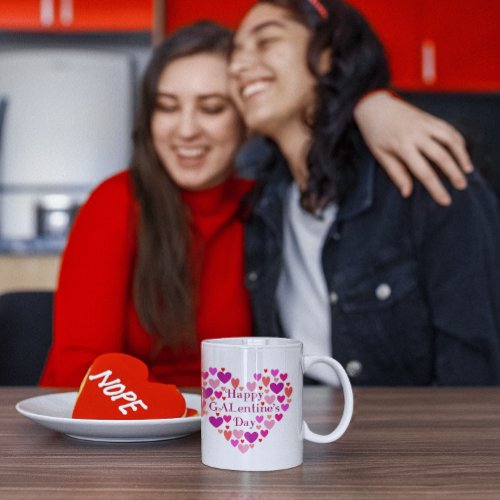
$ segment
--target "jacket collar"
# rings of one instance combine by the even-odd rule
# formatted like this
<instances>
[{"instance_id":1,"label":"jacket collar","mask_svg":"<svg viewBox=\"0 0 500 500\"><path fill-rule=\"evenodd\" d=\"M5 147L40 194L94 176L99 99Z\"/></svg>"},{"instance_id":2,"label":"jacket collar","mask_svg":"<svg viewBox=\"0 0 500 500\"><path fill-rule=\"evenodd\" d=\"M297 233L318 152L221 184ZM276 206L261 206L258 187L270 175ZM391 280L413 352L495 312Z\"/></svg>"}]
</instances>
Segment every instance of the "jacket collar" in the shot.
<instances>
[{"instance_id":1,"label":"jacket collar","mask_svg":"<svg viewBox=\"0 0 500 500\"><path fill-rule=\"evenodd\" d=\"M376 162L366 146L364 144L358 150L354 160L357 167L357 177L356 184L352 192L348 194L346 198L340 206L337 217L339 221L353 218L371 207L373 202L374 194L375 173L377 168Z\"/></svg>"},{"instance_id":2,"label":"jacket collar","mask_svg":"<svg viewBox=\"0 0 500 500\"><path fill-rule=\"evenodd\" d=\"M338 221L351 219L370 208L373 203L374 193L375 174L377 170L377 163L364 143L358 149L354 159L357 166L357 180L354 188L340 205L337 217ZM284 160L279 160L267 177L262 192L254 209L255 213L267 220L272 220L276 223L282 216L282 204L287 189L293 178Z\"/></svg>"}]
</instances>

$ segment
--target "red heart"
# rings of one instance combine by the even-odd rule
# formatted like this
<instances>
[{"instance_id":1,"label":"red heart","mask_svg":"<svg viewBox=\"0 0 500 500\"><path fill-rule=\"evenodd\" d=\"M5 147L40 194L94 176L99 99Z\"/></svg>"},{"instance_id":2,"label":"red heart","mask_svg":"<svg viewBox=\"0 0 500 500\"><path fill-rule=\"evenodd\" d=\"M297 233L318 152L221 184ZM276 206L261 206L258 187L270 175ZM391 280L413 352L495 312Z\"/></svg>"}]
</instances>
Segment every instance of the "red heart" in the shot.
<instances>
[{"instance_id":1,"label":"red heart","mask_svg":"<svg viewBox=\"0 0 500 500\"><path fill-rule=\"evenodd\" d=\"M140 360L132 356L120 353L108 353L96 358L89 369L81 385L73 412L72 417L82 419L127 420L158 419L181 417L186 414L186 404L184 398L175 385L148 382L148 367Z\"/></svg>"}]
</instances>

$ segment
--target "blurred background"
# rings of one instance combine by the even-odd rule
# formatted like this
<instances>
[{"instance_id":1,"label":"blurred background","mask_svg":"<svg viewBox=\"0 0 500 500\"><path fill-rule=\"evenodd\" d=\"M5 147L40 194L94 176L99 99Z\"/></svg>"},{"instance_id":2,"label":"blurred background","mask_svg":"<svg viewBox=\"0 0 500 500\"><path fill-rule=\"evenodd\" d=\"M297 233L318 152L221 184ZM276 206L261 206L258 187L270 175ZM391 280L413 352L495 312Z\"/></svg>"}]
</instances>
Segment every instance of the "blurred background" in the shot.
<instances>
[{"instance_id":1,"label":"blurred background","mask_svg":"<svg viewBox=\"0 0 500 500\"><path fill-rule=\"evenodd\" d=\"M189 0L0 0L0 291L55 288L60 255L74 216L92 188L106 177L127 166L131 147L130 134L137 87L152 47L167 34L180 27L200 19L214 19L234 29L253 1ZM384 43L390 60L394 86L402 96L452 123L466 135L474 162L500 194L500 135L497 128L500 116L500 1L494 0L348 0L364 13Z\"/></svg>"}]
</instances>

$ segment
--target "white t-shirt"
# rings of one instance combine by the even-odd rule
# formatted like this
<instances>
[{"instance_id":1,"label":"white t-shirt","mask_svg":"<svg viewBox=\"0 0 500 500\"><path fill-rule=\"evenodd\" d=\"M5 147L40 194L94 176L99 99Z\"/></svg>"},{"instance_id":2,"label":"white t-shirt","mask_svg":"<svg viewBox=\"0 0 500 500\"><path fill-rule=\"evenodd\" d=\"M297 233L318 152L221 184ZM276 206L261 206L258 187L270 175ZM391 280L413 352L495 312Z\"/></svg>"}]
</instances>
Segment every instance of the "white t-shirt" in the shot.
<instances>
[{"instance_id":1,"label":"white t-shirt","mask_svg":"<svg viewBox=\"0 0 500 500\"><path fill-rule=\"evenodd\" d=\"M276 300L281 323L286 337L300 340L304 346L304 355L331 355L331 319L330 304L321 261L323 247L328 230L336 218L337 206L333 204L328 205L320 216L309 213L300 206L300 193L296 184L292 183L288 189L284 202L283 243L283 262L277 289ZM308 375L322 382L332 385L339 385L338 379L330 367L323 365L315 365L308 371Z\"/></svg>"}]
</instances>

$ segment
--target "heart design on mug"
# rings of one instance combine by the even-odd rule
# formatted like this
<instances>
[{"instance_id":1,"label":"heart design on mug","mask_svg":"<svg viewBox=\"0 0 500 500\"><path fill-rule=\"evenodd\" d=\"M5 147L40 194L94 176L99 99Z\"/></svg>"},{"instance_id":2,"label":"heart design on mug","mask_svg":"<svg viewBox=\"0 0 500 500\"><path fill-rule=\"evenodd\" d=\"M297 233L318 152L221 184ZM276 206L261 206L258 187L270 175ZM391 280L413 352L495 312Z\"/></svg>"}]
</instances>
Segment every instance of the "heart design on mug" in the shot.
<instances>
[{"instance_id":1,"label":"heart design on mug","mask_svg":"<svg viewBox=\"0 0 500 500\"><path fill-rule=\"evenodd\" d=\"M254 373L250 375L248 380L237 376L224 368L210 367L202 372L202 405L203 411L202 416L208 420L209 427L219 434L230 446L243 454L248 452L272 434L272 429L282 421L292 404L292 397L293 389L288 379L288 373L280 373L280 369L266 369L261 373ZM257 381L262 381L263 386L257 386ZM209 377L205 377L205 373L209 373ZM213 399L213 393L218 397ZM270 372L274 380L269 377ZM225 396L220 398L219 393ZM221 430L224 423L224 432Z\"/></svg>"}]
</instances>

